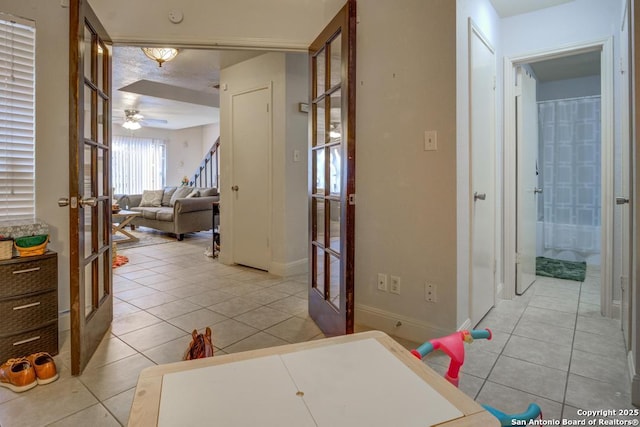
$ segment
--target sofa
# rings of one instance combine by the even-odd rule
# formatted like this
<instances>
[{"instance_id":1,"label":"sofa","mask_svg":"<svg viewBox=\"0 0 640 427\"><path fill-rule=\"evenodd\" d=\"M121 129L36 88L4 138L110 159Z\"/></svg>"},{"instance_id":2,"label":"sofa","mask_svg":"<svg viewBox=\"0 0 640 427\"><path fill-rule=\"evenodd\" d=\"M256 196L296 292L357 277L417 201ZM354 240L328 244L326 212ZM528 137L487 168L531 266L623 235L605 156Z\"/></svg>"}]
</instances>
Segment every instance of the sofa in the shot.
<instances>
[{"instance_id":1,"label":"sofa","mask_svg":"<svg viewBox=\"0 0 640 427\"><path fill-rule=\"evenodd\" d=\"M180 187L166 187L161 190L153 190L145 191L141 194L120 196L116 199L120 208L142 213L130 222L133 230L137 226L147 227L166 232L175 234L177 239L181 241L185 233L210 230L219 224L213 224L213 202L219 202L219 194L217 188L200 188L184 186Z\"/></svg>"}]
</instances>

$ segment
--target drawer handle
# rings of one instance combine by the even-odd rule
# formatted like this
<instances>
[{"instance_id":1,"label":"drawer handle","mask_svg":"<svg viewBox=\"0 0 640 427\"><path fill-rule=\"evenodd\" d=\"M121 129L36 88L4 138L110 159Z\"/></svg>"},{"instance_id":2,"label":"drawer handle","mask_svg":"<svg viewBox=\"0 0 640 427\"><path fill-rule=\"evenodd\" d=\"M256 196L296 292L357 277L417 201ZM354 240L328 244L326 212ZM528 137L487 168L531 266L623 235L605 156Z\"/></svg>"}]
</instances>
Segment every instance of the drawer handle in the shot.
<instances>
[{"instance_id":1,"label":"drawer handle","mask_svg":"<svg viewBox=\"0 0 640 427\"><path fill-rule=\"evenodd\" d=\"M29 268L29 269L13 271L13 274L19 274L31 272L40 270L40 267L35 267L33 268Z\"/></svg>"},{"instance_id":2,"label":"drawer handle","mask_svg":"<svg viewBox=\"0 0 640 427\"><path fill-rule=\"evenodd\" d=\"M20 341L13 343L13 346L16 346L30 342L35 341L40 339L40 336L36 336L36 337L29 338L25 340Z\"/></svg>"},{"instance_id":3,"label":"drawer handle","mask_svg":"<svg viewBox=\"0 0 640 427\"><path fill-rule=\"evenodd\" d=\"M40 305L42 303L38 302L33 302L35 303L32 303L20 306L14 307L13 306L13 310L19 310L28 308Z\"/></svg>"}]
</instances>

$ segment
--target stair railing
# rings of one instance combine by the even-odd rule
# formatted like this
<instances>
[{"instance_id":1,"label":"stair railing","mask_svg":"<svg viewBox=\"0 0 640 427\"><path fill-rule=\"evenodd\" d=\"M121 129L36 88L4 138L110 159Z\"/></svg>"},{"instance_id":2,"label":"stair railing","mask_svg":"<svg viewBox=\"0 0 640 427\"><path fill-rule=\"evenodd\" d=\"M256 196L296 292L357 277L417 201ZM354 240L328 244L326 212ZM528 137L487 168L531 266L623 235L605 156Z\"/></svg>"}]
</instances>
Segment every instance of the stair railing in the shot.
<instances>
[{"instance_id":1,"label":"stair railing","mask_svg":"<svg viewBox=\"0 0 640 427\"><path fill-rule=\"evenodd\" d=\"M198 187L214 187L219 188L219 154L220 138L218 138L206 155L190 180L188 185Z\"/></svg>"}]
</instances>

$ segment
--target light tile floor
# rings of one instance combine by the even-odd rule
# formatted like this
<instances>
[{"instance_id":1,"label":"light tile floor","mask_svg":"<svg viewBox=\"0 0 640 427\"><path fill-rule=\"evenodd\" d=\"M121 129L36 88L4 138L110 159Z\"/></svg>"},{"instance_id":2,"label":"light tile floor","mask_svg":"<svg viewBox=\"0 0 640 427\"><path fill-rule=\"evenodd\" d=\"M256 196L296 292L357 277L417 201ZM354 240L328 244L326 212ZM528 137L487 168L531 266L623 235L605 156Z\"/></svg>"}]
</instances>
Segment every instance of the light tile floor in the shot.
<instances>
[{"instance_id":1,"label":"light tile floor","mask_svg":"<svg viewBox=\"0 0 640 427\"><path fill-rule=\"evenodd\" d=\"M81 376L71 377L69 365L69 332L60 333L60 355L54 357L62 377L56 382L19 394L0 387L0 426L73 426L90 424L95 427L126 425L138 375L145 367L181 360L193 328L212 327L217 355L316 339L324 336L307 314L306 275L285 279L247 268L224 265L202 254L210 242L210 234L198 233L178 242L121 250L131 261L114 271L114 318L112 327ZM629 379L619 322L600 317L598 306L598 276L590 274L584 283L540 278L526 294L511 301L501 301L478 326L493 328L493 341L476 341L467 347L467 357L460 386L463 391L477 400L511 412L523 411L529 402L538 402L542 407L546 418L576 418L576 409L630 408ZM427 358L426 363L443 374L448 362L440 353ZM418 344L397 339L409 349Z\"/></svg>"}]
</instances>

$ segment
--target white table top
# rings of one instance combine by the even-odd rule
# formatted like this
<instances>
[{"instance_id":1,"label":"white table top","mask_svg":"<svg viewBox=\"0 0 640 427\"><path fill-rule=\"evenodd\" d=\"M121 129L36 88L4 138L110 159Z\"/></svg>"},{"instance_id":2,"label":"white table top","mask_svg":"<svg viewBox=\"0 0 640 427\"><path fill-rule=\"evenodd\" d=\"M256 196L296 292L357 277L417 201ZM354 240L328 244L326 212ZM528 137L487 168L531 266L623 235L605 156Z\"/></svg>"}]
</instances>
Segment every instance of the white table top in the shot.
<instances>
[{"instance_id":1,"label":"white table top","mask_svg":"<svg viewBox=\"0 0 640 427\"><path fill-rule=\"evenodd\" d=\"M498 425L497 421L471 399L454 387L382 332L373 331L363 333L247 352L152 367L143 371L140 375L128 425L201 426L203 422L223 426L318 426L322 427L357 426L370 427L396 425L401 426L456 425Z\"/></svg>"}]
</instances>

